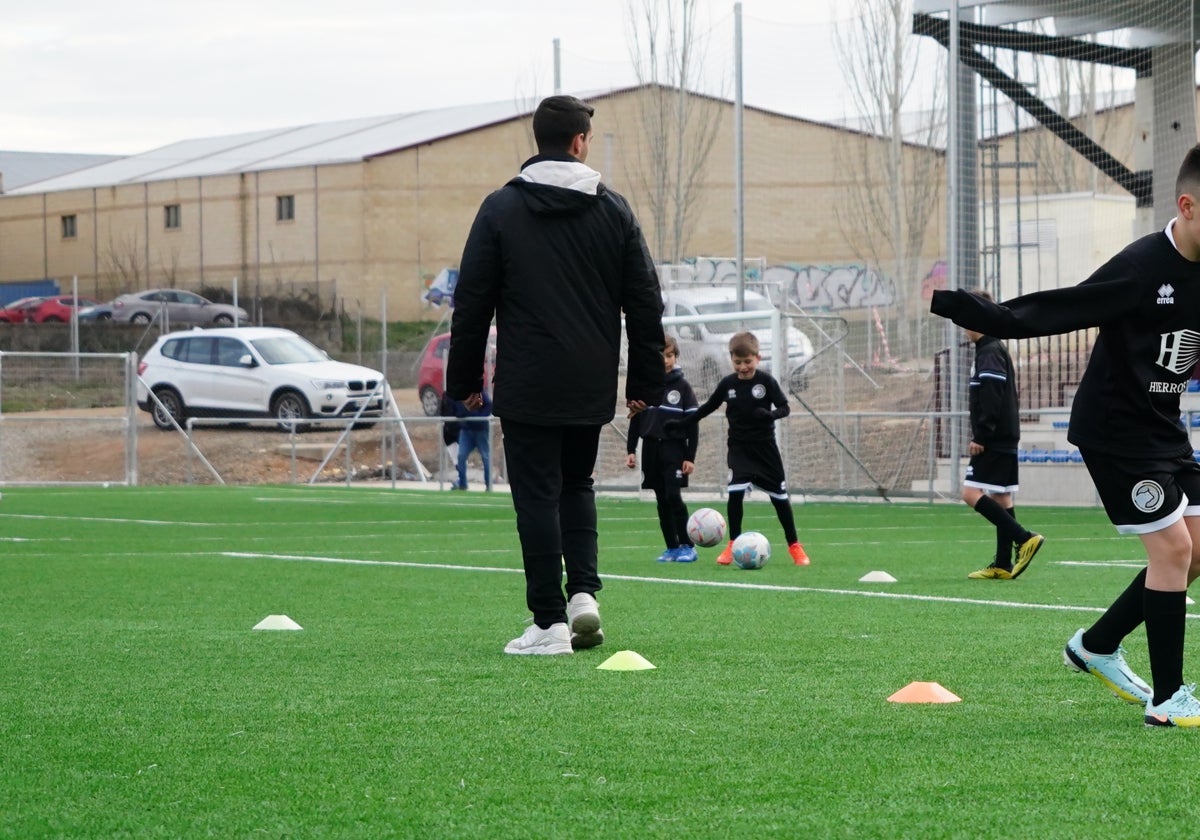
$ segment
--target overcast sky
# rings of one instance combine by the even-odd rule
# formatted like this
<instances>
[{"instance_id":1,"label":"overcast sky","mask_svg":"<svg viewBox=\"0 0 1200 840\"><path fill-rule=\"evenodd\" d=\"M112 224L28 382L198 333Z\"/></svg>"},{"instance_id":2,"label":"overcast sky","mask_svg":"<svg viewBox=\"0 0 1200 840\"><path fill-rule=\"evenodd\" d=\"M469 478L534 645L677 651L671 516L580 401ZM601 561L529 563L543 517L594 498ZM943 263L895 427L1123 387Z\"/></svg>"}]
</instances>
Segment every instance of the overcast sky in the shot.
<instances>
[{"instance_id":1,"label":"overcast sky","mask_svg":"<svg viewBox=\"0 0 1200 840\"><path fill-rule=\"evenodd\" d=\"M553 39L560 40L563 91L599 90L635 82L628 44L629 0L340 0L188 0L182 3L159 0L0 0L0 80L0 150L131 154L183 139L456 105L540 97L554 92ZM743 0L743 90L746 103L814 119L836 119L846 112L832 37L837 13L831 0ZM734 3L730 0L701 0L700 29L708 38L709 85L722 85L732 99L734 71Z\"/></svg>"}]
</instances>

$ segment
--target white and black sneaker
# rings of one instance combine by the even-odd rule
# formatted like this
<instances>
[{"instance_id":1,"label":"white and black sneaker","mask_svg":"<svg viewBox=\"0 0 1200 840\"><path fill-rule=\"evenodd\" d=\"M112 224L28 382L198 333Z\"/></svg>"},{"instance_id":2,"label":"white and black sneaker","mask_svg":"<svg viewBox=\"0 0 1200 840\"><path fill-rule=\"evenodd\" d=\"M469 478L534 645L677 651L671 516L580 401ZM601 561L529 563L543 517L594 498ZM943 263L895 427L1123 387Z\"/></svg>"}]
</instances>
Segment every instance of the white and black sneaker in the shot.
<instances>
[{"instance_id":1,"label":"white and black sneaker","mask_svg":"<svg viewBox=\"0 0 1200 840\"><path fill-rule=\"evenodd\" d=\"M573 652L570 634L565 623L558 622L544 629L532 623L521 635L507 644L504 650L506 654L527 655L550 655L569 654Z\"/></svg>"},{"instance_id":2,"label":"white and black sneaker","mask_svg":"<svg viewBox=\"0 0 1200 840\"><path fill-rule=\"evenodd\" d=\"M571 597L567 605L568 624L571 645L575 650L596 647L602 644L604 639L597 602L591 594L580 592Z\"/></svg>"}]
</instances>

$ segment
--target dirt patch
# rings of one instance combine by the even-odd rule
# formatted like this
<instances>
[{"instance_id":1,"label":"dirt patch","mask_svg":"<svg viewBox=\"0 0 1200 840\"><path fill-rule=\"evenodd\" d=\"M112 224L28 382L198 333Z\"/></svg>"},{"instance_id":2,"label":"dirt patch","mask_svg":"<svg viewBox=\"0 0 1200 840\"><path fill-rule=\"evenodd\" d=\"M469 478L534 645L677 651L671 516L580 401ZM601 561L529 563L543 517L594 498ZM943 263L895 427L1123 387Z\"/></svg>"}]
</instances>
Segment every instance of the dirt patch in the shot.
<instances>
[{"instance_id":1,"label":"dirt patch","mask_svg":"<svg viewBox=\"0 0 1200 840\"><path fill-rule=\"evenodd\" d=\"M137 483L142 486L217 483L212 470L227 484L307 483L339 439L340 431L318 430L292 435L269 426L216 426L195 428L192 437L195 450L180 432L158 430L145 412L136 412ZM4 414L0 443L0 479L6 482L56 483L63 482L122 482L126 472L126 428L122 409L83 409L35 413ZM377 427L355 429L322 469L317 481L344 481L348 468L356 479L389 478L393 469L398 479L417 478L417 469L402 433L386 434ZM438 469L440 437L439 425L425 421L414 391L411 400L400 405L408 435L418 459L432 472Z\"/></svg>"}]
</instances>

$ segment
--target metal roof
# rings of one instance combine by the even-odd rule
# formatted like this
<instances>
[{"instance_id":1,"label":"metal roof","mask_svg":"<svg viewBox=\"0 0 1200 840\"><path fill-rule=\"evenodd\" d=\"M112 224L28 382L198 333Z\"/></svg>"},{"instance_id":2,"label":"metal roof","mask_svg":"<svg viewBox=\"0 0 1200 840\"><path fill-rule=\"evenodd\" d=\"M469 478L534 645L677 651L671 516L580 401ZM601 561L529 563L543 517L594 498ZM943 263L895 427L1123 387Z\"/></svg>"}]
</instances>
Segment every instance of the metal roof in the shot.
<instances>
[{"instance_id":1,"label":"metal roof","mask_svg":"<svg viewBox=\"0 0 1200 840\"><path fill-rule=\"evenodd\" d=\"M0 193L14 191L28 184L116 160L120 156L108 155L61 153L10 151L0 151Z\"/></svg>"},{"instance_id":2,"label":"metal roof","mask_svg":"<svg viewBox=\"0 0 1200 840\"><path fill-rule=\"evenodd\" d=\"M537 102L506 101L321 123L213 137L185 140L132 156L108 160L69 173L27 182L8 190L6 194L27 194L294 167L356 162L532 114Z\"/></svg>"}]
</instances>

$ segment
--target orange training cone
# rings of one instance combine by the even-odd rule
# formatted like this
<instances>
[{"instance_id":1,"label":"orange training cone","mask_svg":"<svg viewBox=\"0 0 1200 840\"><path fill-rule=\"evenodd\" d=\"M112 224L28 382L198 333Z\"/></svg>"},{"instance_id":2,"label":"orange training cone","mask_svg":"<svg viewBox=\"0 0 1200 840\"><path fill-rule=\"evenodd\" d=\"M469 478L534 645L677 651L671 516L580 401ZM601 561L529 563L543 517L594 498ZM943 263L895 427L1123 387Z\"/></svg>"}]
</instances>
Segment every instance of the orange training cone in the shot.
<instances>
[{"instance_id":1,"label":"orange training cone","mask_svg":"<svg viewBox=\"0 0 1200 840\"><path fill-rule=\"evenodd\" d=\"M889 702L904 703L946 703L961 702L961 698L935 682L913 682L886 698Z\"/></svg>"}]
</instances>

